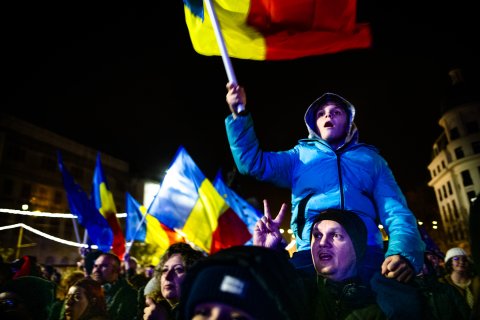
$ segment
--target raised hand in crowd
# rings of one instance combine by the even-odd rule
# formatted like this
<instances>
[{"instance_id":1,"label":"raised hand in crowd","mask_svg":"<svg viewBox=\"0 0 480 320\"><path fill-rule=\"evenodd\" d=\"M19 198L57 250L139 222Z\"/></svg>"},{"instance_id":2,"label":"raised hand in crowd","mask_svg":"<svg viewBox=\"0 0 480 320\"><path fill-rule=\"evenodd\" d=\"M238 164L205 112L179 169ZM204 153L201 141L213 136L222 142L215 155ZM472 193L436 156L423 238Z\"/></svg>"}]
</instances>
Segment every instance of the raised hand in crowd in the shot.
<instances>
[{"instance_id":1,"label":"raised hand in crowd","mask_svg":"<svg viewBox=\"0 0 480 320\"><path fill-rule=\"evenodd\" d=\"M270 207L267 200L263 200L264 208L264 216L260 219L257 222L254 229L253 240L253 245L269 248L278 248L282 242L282 235L280 232L280 227L287 211L288 207L284 202L277 216L273 219L270 211Z\"/></svg>"}]
</instances>

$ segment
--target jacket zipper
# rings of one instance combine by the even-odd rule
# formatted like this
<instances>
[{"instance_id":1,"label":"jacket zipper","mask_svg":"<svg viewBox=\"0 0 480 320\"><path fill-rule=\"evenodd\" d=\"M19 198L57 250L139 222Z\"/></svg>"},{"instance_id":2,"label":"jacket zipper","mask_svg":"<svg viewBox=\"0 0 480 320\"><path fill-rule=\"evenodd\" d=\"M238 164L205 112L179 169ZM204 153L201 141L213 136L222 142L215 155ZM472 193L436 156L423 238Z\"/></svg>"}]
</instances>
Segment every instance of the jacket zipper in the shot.
<instances>
[{"instance_id":1,"label":"jacket zipper","mask_svg":"<svg viewBox=\"0 0 480 320\"><path fill-rule=\"evenodd\" d=\"M341 153L339 153L335 152L337 159L337 170L338 172L340 193L341 207L340 205L341 210L344 210L344 205L345 207L344 200L343 184L342 175L340 161L340 157Z\"/></svg>"}]
</instances>

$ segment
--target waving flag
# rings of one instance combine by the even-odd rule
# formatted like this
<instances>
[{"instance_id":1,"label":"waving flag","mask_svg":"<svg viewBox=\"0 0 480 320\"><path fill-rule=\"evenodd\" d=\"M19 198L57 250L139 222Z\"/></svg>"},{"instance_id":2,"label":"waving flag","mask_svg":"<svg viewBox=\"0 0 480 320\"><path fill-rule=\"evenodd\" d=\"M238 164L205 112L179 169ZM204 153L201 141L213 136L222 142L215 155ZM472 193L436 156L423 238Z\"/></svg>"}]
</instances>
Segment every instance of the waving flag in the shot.
<instances>
[{"instance_id":1,"label":"waving flag","mask_svg":"<svg viewBox=\"0 0 480 320\"><path fill-rule=\"evenodd\" d=\"M227 203L246 225L251 235L253 235L254 229L256 223L263 215L263 213L254 207L230 188L226 184L223 180L222 176L219 170L213 182L215 189L220 193Z\"/></svg>"},{"instance_id":2,"label":"waving flag","mask_svg":"<svg viewBox=\"0 0 480 320\"><path fill-rule=\"evenodd\" d=\"M242 245L252 237L246 225L228 205L212 184L204 175L184 148L180 147L164 178L159 190L148 210L156 218L171 229L180 230L187 239L206 252L211 254L221 249L236 245Z\"/></svg>"},{"instance_id":3,"label":"waving flag","mask_svg":"<svg viewBox=\"0 0 480 320\"><path fill-rule=\"evenodd\" d=\"M69 205L72 214L77 216L78 222L86 229L91 240L102 252L109 252L113 241L113 233L107 221L97 209L94 204L83 190L74 180L64 165L60 152L57 152L59 168L62 176L64 187L66 192Z\"/></svg>"},{"instance_id":4,"label":"waving flag","mask_svg":"<svg viewBox=\"0 0 480 320\"><path fill-rule=\"evenodd\" d=\"M369 48L372 43L371 27L367 24L360 24L356 22L357 9L357 0L337 0L333 1L319 0L208 0L213 6L228 53L232 57L255 60L283 60L294 59L309 56L335 53L347 50ZM209 56L221 54L216 40L216 36L211 17L204 11L204 0L184 0L184 6L186 22L194 49L200 54Z\"/></svg>"},{"instance_id":5,"label":"waving flag","mask_svg":"<svg viewBox=\"0 0 480 320\"><path fill-rule=\"evenodd\" d=\"M100 153L97 153L96 165L93 178L93 183L92 198L96 207L107 221L113 233L112 252L121 259L123 259L125 252L125 240L122 229L116 214L117 212L112 194L110 190L101 164Z\"/></svg>"},{"instance_id":6,"label":"waving flag","mask_svg":"<svg viewBox=\"0 0 480 320\"><path fill-rule=\"evenodd\" d=\"M177 242L183 242L183 240L179 234L164 225L154 217L147 213L147 209L137 201L127 191L126 196L126 211L127 215L126 222L126 238L127 242L133 242L134 240L149 244L155 248L155 255L152 256L152 264L156 266L159 262L159 259L170 245Z\"/></svg>"}]
</instances>

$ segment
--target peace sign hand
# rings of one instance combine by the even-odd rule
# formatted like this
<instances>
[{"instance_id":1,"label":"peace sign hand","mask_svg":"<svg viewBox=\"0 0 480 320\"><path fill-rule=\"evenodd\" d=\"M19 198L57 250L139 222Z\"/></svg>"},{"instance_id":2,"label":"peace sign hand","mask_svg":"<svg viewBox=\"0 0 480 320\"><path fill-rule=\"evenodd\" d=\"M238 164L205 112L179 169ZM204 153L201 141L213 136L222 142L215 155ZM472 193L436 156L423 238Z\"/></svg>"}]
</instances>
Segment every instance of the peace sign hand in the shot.
<instances>
[{"instance_id":1,"label":"peace sign hand","mask_svg":"<svg viewBox=\"0 0 480 320\"><path fill-rule=\"evenodd\" d=\"M282 236L280 232L280 227L287 211L287 205L283 203L279 212L275 219L272 219L270 212L270 208L267 200L264 200L264 216L260 219L257 222L254 229L253 244L257 246L261 246L274 249L278 247L282 240Z\"/></svg>"}]
</instances>

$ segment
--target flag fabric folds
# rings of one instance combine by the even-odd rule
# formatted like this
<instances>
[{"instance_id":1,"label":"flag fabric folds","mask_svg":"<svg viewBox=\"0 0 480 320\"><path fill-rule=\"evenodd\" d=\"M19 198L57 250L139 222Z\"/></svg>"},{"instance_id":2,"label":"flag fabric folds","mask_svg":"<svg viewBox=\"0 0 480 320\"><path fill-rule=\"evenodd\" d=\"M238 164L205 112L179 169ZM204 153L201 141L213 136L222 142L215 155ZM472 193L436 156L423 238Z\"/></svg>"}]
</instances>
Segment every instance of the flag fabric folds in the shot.
<instances>
[{"instance_id":1,"label":"flag fabric folds","mask_svg":"<svg viewBox=\"0 0 480 320\"><path fill-rule=\"evenodd\" d=\"M125 252L125 238L119 221L116 215L117 212L113 196L108 186L101 162L100 153L98 153L97 156L95 169L93 178L92 197L96 207L107 221L113 233L112 252L123 260Z\"/></svg>"},{"instance_id":2,"label":"flag fabric folds","mask_svg":"<svg viewBox=\"0 0 480 320\"><path fill-rule=\"evenodd\" d=\"M148 212L172 230L180 230L185 238L201 249L210 254L222 249L235 245L242 245L250 239L251 235L246 225L232 209L200 170L182 145L178 150L163 180L158 193L149 207Z\"/></svg>"},{"instance_id":3,"label":"flag fabric folds","mask_svg":"<svg viewBox=\"0 0 480 320\"><path fill-rule=\"evenodd\" d=\"M226 184L223 180L222 176L219 170L213 182L215 188L225 200L227 203L246 225L251 235L253 235L254 229L256 223L263 215L263 213L257 209L236 193L230 188ZM251 240L250 242L246 244L251 244Z\"/></svg>"},{"instance_id":4,"label":"flag fabric folds","mask_svg":"<svg viewBox=\"0 0 480 320\"><path fill-rule=\"evenodd\" d=\"M126 194L126 211L127 215L126 222L126 238L127 242L139 241L150 245L154 247L156 253L152 257L152 264L156 266L159 262L159 259L165 252L171 244L178 242L183 242L183 239L173 230L164 225L154 217L147 213L146 207L140 204L128 191Z\"/></svg>"},{"instance_id":5,"label":"flag fabric folds","mask_svg":"<svg viewBox=\"0 0 480 320\"><path fill-rule=\"evenodd\" d=\"M97 209L95 205L79 185L74 180L65 166L60 151L57 153L59 169L62 175L63 182L67 197L71 213L76 216L79 223L87 230L89 238L102 252L109 252L113 241L113 233L107 221Z\"/></svg>"},{"instance_id":6,"label":"flag fabric folds","mask_svg":"<svg viewBox=\"0 0 480 320\"><path fill-rule=\"evenodd\" d=\"M242 59L261 60L283 60L294 59L309 56L335 53L348 50L370 48L372 44L372 36L369 23L356 23L357 5L356 0L338 0L334 1L318 0L210 0L214 8L221 30L229 56ZM221 55L209 14L204 10L204 0L184 0L184 8L186 21L193 47L201 55Z\"/></svg>"}]
</instances>

